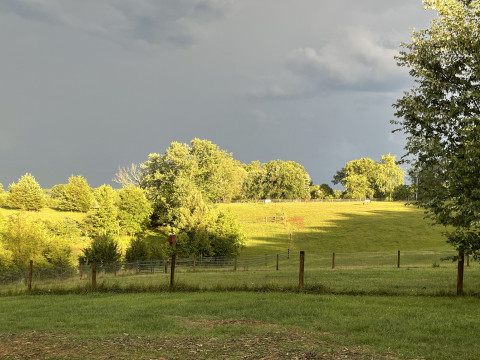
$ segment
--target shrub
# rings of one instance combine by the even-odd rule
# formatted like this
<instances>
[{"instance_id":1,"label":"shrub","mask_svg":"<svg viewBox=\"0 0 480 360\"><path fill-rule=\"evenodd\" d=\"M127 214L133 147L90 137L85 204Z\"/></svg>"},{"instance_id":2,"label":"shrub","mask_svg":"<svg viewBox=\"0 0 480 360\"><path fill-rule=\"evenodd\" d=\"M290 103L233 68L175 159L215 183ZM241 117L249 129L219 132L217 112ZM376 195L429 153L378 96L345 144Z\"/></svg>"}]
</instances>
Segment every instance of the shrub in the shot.
<instances>
[{"instance_id":1,"label":"shrub","mask_svg":"<svg viewBox=\"0 0 480 360\"><path fill-rule=\"evenodd\" d=\"M4 256L4 263L9 255L12 265L20 268L27 265L30 260L34 260L38 264L45 264L45 259L42 255L42 251L48 242L49 238L45 226L41 223L30 220L20 215L10 216L0 235Z\"/></svg>"},{"instance_id":2,"label":"shrub","mask_svg":"<svg viewBox=\"0 0 480 360\"><path fill-rule=\"evenodd\" d=\"M117 242L114 238L109 235L100 235L93 238L91 245L83 250L83 255L79 256L79 260L80 264L86 264L95 261L105 264L117 262L121 259L121 252Z\"/></svg>"},{"instance_id":3,"label":"shrub","mask_svg":"<svg viewBox=\"0 0 480 360\"><path fill-rule=\"evenodd\" d=\"M139 260L143 260L147 259L151 257L151 251L147 242L144 237L138 237L130 239L130 245L126 251L125 258L126 262L133 262Z\"/></svg>"}]
</instances>

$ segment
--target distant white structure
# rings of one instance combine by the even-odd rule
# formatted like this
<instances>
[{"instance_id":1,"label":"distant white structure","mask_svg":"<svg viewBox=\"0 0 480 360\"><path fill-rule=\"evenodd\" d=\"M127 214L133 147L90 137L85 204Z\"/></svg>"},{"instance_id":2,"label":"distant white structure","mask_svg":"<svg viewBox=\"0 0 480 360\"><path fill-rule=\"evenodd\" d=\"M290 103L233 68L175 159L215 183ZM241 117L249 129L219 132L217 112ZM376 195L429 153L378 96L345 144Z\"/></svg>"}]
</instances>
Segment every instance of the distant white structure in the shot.
<instances>
[{"instance_id":1,"label":"distant white structure","mask_svg":"<svg viewBox=\"0 0 480 360\"><path fill-rule=\"evenodd\" d=\"M263 202L267 203L271 203L271 199L265 199L265 201Z\"/></svg>"},{"instance_id":2,"label":"distant white structure","mask_svg":"<svg viewBox=\"0 0 480 360\"><path fill-rule=\"evenodd\" d=\"M370 199L366 199L363 201L363 205L366 205L370 204L371 200Z\"/></svg>"}]
</instances>

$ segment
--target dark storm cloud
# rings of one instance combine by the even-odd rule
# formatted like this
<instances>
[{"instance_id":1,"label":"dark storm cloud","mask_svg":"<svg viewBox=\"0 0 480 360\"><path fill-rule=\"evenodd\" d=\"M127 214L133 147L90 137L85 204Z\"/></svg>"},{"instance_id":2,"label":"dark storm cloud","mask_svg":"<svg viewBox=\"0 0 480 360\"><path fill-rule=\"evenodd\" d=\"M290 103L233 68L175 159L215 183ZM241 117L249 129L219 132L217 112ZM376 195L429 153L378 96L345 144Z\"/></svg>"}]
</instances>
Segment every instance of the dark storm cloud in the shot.
<instances>
[{"instance_id":1,"label":"dark storm cloud","mask_svg":"<svg viewBox=\"0 0 480 360\"><path fill-rule=\"evenodd\" d=\"M362 28L347 28L341 29L330 37L327 43L318 49L307 47L294 49L286 55L285 68L297 77L297 84L285 86L281 84L253 93L253 97L258 97L268 99L293 99L309 98L317 96L324 97L336 91L385 92L391 92L404 88L408 81L408 75L395 64L394 56L398 53L398 49L392 48L384 44L379 36Z\"/></svg>"},{"instance_id":2,"label":"dark storm cloud","mask_svg":"<svg viewBox=\"0 0 480 360\"><path fill-rule=\"evenodd\" d=\"M36 21L50 23L57 23L55 17L48 13L41 3L33 3L21 1L13 0L4 0L0 2L0 12L7 13L12 13L22 17L26 19Z\"/></svg>"},{"instance_id":3,"label":"dark storm cloud","mask_svg":"<svg viewBox=\"0 0 480 360\"><path fill-rule=\"evenodd\" d=\"M401 41L408 41L411 27L423 28L429 22L420 0L350 0L344 1L288 0L0 0L0 40L2 47L0 102L0 181L5 187L27 172L32 173L44 188L66 182L70 175L82 174L94 186L109 183L118 167L145 161L150 152L162 153L172 141L188 142L195 137L209 139L241 161L282 159L296 161L304 165L315 183L329 182L334 173L352 159L368 156L378 161L381 154L402 154L403 138L391 135L392 104L411 83L406 70L397 68L393 58Z\"/></svg>"},{"instance_id":4,"label":"dark storm cloud","mask_svg":"<svg viewBox=\"0 0 480 360\"><path fill-rule=\"evenodd\" d=\"M222 18L229 9L231 1L227 0L165 0L161 1L153 0L134 1L126 0L41 0L34 2L26 0L3 0L0 4L0 12L12 13L29 20L71 27L97 36L104 37L116 42L124 43L130 40L139 40L149 44L156 45L166 43L182 47L189 46L196 42L201 24Z\"/></svg>"}]
</instances>

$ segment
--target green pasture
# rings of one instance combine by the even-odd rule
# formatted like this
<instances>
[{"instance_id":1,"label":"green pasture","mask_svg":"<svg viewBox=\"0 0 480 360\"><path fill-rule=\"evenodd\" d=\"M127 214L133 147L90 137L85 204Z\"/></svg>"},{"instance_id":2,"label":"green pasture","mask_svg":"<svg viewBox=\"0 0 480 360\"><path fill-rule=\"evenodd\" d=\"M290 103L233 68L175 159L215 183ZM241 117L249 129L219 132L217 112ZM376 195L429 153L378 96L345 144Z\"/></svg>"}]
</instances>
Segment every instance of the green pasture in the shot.
<instances>
[{"instance_id":1,"label":"green pasture","mask_svg":"<svg viewBox=\"0 0 480 360\"><path fill-rule=\"evenodd\" d=\"M242 255L285 252L290 248L293 252L302 250L313 253L350 252L376 252L406 250L450 250L442 234L442 228L435 227L424 218L423 210L411 206L407 206L402 202L372 202L366 205L359 201L349 202L271 203L240 203L219 205L221 209L228 209L237 215L247 237Z\"/></svg>"}]
</instances>

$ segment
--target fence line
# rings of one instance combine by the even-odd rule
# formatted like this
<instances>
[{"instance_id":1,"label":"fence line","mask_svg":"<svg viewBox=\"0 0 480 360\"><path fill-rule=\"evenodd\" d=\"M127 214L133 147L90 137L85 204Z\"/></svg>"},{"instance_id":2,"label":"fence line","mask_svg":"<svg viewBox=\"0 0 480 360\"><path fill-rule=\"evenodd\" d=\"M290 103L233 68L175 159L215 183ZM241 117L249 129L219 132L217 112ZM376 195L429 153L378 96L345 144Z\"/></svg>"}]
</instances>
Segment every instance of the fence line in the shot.
<instances>
[{"instance_id":1,"label":"fence line","mask_svg":"<svg viewBox=\"0 0 480 360\"><path fill-rule=\"evenodd\" d=\"M4 290L10 285L23 287L29 292L33 285L66 284L76 281L85 284L91 281L92 288L96 286L97 277L104 280L113 279L129 279L131 284L135 284L136 279L145 279L145 274L151 279L167 279L170 274L170 287L174 282L174 276L179 276L183 279L193 278L201 280L202 273L231 273L232 275L221 275L222 281L230 277L236 281L245 281L255 275L255 282L262 278L271 281L283 278L291 282L295 281L290 274L298 274L299 286L303 287L303 273L330 270L335 271L339 270L370 269L381 268L386 269L439 267L444 264L453 267L454 263L443 263L442 259L455 256L455 251L413 251L350 253L329 253L319 254L304 252L303 257L293 254L289 249L286 253L245 256L178 258L143 259L135 262L106 264L99 263L59 268L52 267L48 268L33 266L22 269L0 270L0 285L4 285ZM467 267L480 268L478 262L469 261L467 257ZM175 263L175 269L171 268Z\"/></svg>"}]
</instances>

